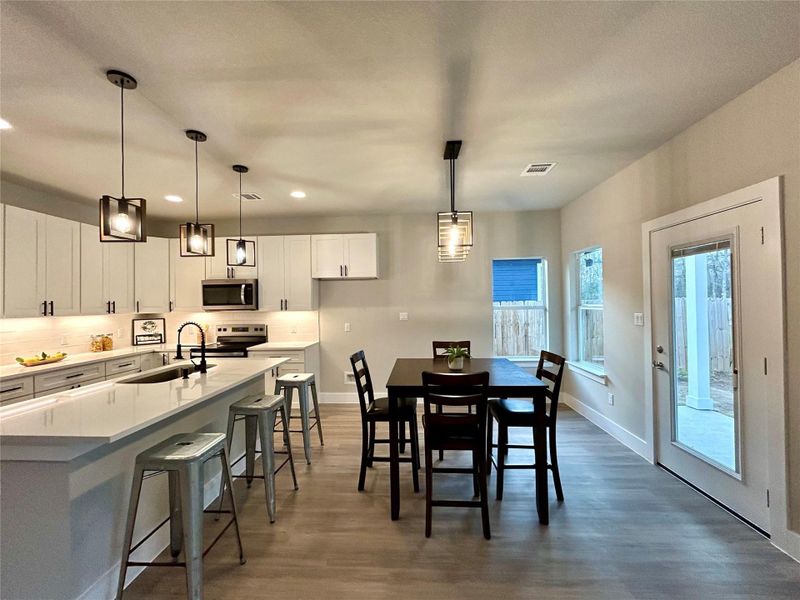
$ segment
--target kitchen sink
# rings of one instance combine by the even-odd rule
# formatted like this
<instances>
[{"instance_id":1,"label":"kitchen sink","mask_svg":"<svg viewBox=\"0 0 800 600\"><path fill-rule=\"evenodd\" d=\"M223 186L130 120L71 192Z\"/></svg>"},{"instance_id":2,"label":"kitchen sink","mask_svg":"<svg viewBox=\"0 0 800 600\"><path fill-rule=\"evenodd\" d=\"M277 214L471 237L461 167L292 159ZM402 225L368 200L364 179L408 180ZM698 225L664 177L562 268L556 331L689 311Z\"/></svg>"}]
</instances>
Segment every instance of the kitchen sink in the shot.
<instances>
[{"instance_id":1,"label":"kitchen sink","mask_svg":"<svg viewBox=\"0 0 800 600\"><path fill-rule=\"evenodd\" d=\"M116 383L133 384L138 384L159 383L174 380L182 377L184 370L189 369L189 375L196 373L192 365L178 365L173 367L158 369L154 372L147 372L128 378L118 380ZM217 365L212 364L208 364L206 368L211 369Z\"/></svg>"}]
</instances>

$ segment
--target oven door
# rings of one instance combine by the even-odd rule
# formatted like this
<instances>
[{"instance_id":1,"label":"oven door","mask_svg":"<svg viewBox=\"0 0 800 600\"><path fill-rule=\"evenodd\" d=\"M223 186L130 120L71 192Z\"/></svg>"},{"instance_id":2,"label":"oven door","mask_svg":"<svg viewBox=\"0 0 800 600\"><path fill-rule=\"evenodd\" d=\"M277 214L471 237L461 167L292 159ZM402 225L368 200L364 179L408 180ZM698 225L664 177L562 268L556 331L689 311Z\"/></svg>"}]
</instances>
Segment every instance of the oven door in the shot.
<instances>
[{"instance_id":1,"label":"oven door","mask_svg":"<svg viewBox=\"0 0 800 600\"><path fill-rule=\"evenodd\" d=\"M258 310L257 279L214 279L202 281L202 297L204 310L208 311L231 310Z\"/></svg>"}]
</instances>

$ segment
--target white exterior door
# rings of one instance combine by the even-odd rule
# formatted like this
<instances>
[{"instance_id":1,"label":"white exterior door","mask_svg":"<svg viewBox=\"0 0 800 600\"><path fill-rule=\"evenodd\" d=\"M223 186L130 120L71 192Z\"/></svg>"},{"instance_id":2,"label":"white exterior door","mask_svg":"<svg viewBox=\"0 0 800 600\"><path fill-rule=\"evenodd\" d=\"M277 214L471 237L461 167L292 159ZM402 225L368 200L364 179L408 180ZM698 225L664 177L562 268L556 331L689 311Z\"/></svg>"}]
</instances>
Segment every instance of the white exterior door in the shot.
<instances>
[{"instance_id":1,"label":"white exterior door","mask_svg":"<svg viewBox=\"0 0 800 600\"><path fill-rule=\"evenodd\" d=\"M315 235L311 236L312 246L312 275L315 278L328 279L334 279L343 277L343 270L345 262L344 251L344 237L340 234L333 234L329 235Z\"/></svg>"},{"instance_id":2,"label":"white exterior door","mask_svg":"<svg viewBox=\"0 0 800 600\"><path fill-rule=\"evenodd\" d=\"M763 530L769 532L768 483L768 402L770 386L766 365L776 358L776 341L782 337L780 279L770 274L781 269L780 243L764 243L762 235L780 235L762 228L768 220L763 202L756 198L751 203L650 232L653 366L656 460L661 464Z\"/></svg>"},{"instance_id":3,"label":"white exterior door","mask_svg":"<svg viewBox=\"0 0 800 600\"><path fill-rule=\"evenodd\" d=\"M169 240L165 238L149 237L147 242L135 244L134 250L135 258L134 276L135 280L135 293L136 303L134 308L135 312L144 313L161 313L169 311L170 290L169 253Z\"/></svg>"},{"instance_id":4,"label":"white exterior door","mask_svg":"<svg viewBox=\"0 0 800 600\"><path fill-rule=\"evenodd\" d=\"M316 310L317 283L311 278L311 235L296 235L294 236L285 236L284 240L285 290L284 295L285 301L284 310Z\"/></svg>"},{"instance_id":5,"label":"white exterior door","mask_svg":"<svg viewBox=\"0 0 800 600\"><path fill-rule=\"evenodd\" d=\"M285 297L284 250L284 236L263 236L258 238L258 253L259 309L267 311L279 311L283 309L282 302Z\"/></svg>"},{"instance_id":6,"label":"white exterior door","mask_svg":"<svg viewBox=\"0 0 800 600\"><path fill-rule=\"evenodd\" d=\"M99 227L82 223L80 226L81 244L80 261L81 265L80 274L80 297L81 315L106 314L108 310L104 279L105 275L103 243L99 241Z\"/></svg>"},{"instance_id":7,"label":"white exterior door","mask_svg":"<svg viewBox=\"0 0 800 600\"><path fill-rule=\"evenodd\" d=\"M197 257L180 257L180 239L170 239L170 265L171 295L174 310L197 311L202 311L202 280L206 278L206 259Z\"/></svg>"},{"instance_id":8,"label":"white exterior door","mask_svg":"<svg viewBox=\"0 0 800 600\"><path fill-rule=\"evenodd\" d=\"M46 300L46 234L45 215L7 205L5 217L5 317L32 317L44 315L43 304Z\"/></svg>"},{"instance_id":9,"label":"white exterior door","mask_svg":"<svg viewBox=\"0 0 800 600\"><path fill-rule=\"evenodd\" d=\"M345 276L352 278L377 278L378 274L377 269L377 236L373 233L367 233L365 234L348 234L344 236L344 241L345 263L346 269Z\"/></svg>"},{"instance_id":10,"label":"white exterior door","mask_svg":"<svg viewBox=\"0 0 800 600\"><path fill-rule=\"evenodd\" d=\"M112 311L118 314L130 313L134 312L134 243L103 243L105 270L104 280L106 287L105 295L107 300L112 303Z\"/></svg>"}]
</instances>

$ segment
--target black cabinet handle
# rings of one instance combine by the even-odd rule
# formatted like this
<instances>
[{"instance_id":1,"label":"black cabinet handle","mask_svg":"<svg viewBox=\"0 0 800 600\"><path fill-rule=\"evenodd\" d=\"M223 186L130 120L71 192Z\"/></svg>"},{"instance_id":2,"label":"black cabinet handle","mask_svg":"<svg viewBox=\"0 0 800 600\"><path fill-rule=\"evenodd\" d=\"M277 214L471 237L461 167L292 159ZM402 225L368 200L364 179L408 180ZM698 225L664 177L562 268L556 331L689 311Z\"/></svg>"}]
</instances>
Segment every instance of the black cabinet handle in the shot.
<instances>
[{"instance_id":1,"label":"black cabinet handle","mask_svg":"<svg viewBox=\"0 0 800 600\"><path fill-rule=\"evenodd\" d=\"M52 300L49 302L49 306L50 314L52 317L54 314L54 302Z\"/></svg>"},{"instance_id":2,"label":"black cabinet handle","mask_svg":"<svg viewBox=\"0 0 800 600\"><path fill-rule=\"evenodd\" d=\"M136 302L136 311L137 313L140 312L140 303L138 299Z\"/></svg>"},{"instance_id":3,"label":"black cabinet handle","mask_svg":"<svg viewBox=\"0 0 800 600\"><path fill-rule=\"evenodd\" d=\"M344 268L344 272L346 278L348 275L348 265L345 265Z\"/></svg>"},{"instance_id":4,"label":"black cabinet handle","mask_svg":"<svg viewBox=\"0 0 800 600\"><path fill-rule=\"evenodd\" d=\"M65 376L65 379L72 379L78 377L80 377L84 375L85 374L81 372L76 374Z\"/></svg>"},{"instance_id":5,"label":"black cabinet handle","mask_svg":"<svg viewBox=\"0 0 800 600\"><path fill-rule=\"evenodd\" d=\"M42 302L42 316L47 316L47 302L46 300Z\"/></svg>"},{"instance_id":6,"label":"black cabinet handle","mask_svg":"<svg viewBox=\"0 0 800 600\"><path fill-rule=\"evenodd\" d=\"M1 393L5 394L8 393L19 390L23 389L23 385L19 385L19 386L3 389Z\"/></svg>"},{"instance_id":7,"label":"black cabinet handle","mask_svg":"<svg viewBox=\"0 0 800 600\"><path fill-rule=\"evenodd\" d=\"M285 299L284 302L285 306L285 310L289 311L288 310L288 299Z\"/></svg>"},{"instance_id":8,"label":"black cabinet handle","mask_svg":"<svg viewBox=\"0 0 800 600\"><path fill-rule=\"evenodd\" d=\"M114 299L112 302L112 313L115 314L116 314L116 302Z\"/></svg>"},{"instance_id":9,"label":"black cabinet handle","mask_svg":"<svg viewBox=\"0 0 800 600\"><path fill-rule=\"evenodd\" d=\"M107 306L107 314L110 314L111 312L111 302L110 300L106 302Z\"/></svg>"},{"instance_id":10,"label":"black cabinet handle","mask_svg":"<svg viewBox=\"0 0 800 600\"><path fill-rule=\"evenodd\" d=\"M343 267L344 266L340 265L340 277L344 276L343 275Z\"/></svg>"},{"instance_id":11,"label":"black cabinet handle","mask_svg":"<svg viewBox=\"0 0 800 600\"><path fill-rule=\"evenodd\" d=\"M171 299L169 302L169 311L172 312L173 310L173 302Z\"/></svg>"},{"instance_id":12,"label":"black cabinet handle","mask_svg":"<svg viewBox=\"0 0 800 600\"><path fill-rule=\"evenodd\" d=\"M134 364L131 362L127 363L117 365L117 369L122 368L130 366L131 366Z\"/></svg>"}]
</instances>

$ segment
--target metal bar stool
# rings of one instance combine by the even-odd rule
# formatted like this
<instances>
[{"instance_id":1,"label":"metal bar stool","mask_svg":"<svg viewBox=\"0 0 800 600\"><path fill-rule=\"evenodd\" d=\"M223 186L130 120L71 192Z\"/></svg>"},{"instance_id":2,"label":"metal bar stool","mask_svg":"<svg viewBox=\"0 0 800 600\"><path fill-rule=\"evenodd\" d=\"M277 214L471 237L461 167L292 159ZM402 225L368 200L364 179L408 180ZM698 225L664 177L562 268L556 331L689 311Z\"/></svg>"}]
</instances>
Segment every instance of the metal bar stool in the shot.
<instances>
[{"instance_id":1,"label":"metal bar stool","mask_svg":"<svg viewBox=\"0 0 800 600\"><path fill-rule=\"evenodd\" d=\"M291 472L295 490L299 490L296 476L288 427L286 400L283 395L271 395L255 394L236 402L230 406L227 429L227 448L229 453L236 422L245 420L245 454L232 464L231 469L242 460L246 460L245 467L245 475L234 475L233 478L243 478L247 480L247 488L251 486L253 479L263 479L265 483L266 504L270 523L275 522L276 502L275 476L288 462ZM280 413L283 425L283 438L286 451L275 451L274 446L273 432L276 425L276 415ZM260 437L261 447L260 451L263 475L255 476L256 436ZM287 455L279 466L275 466L275 454ZM220 504L222 500L222 493L220 493Z\"/></svg>"},{"instance_id":2,"label":"metal bar stool","mask_svg":"<svg viewBox=\"0 0 800 600\"><path fill-rule=\"evenodd\" d=\"M282 394L286 397L288 420L300 418L301 422L301 430L289 430L294 433L300 432L303 436L304 452L307 463L311 463L310 429L317 427L320 443L324 447L322 427L320 417L318 400L315 382L315 377L313 373L290 373L277 378L275 385L275 395ZM300 416L291 416L293 390L298 389ZM309 388L311 391L311 395L314 407L314 414L309 414L308 404Z\"/></svg>"},{"instance_id":3,"label":"metal bar stool","mask_svg":"<svg viewBox=\"0 0 800 600\"><path fill-rule=\"evenodd\" d=\"M203 467L209 459L221 457L223 482L221 496L226 489L233 490L224 433L189 433L174 435L163 442L139 454L136 459L116 599L121 600L128 566L148 566L185 567L186 573L187 597L193 600L202 600L203 559L230 526L234 524L239 550L240 565L245 563L235 502L231 492L231 509L223 511L221 497L219 510L204 510L204 486ZM140 494L143 480L166 472L169 478L169 495L170 515L135 545L131 547ZM170 562L143 562L130 560L130 555L167 523L170 523L170 551L174 560ZM233 514L231 519L207 548L203 550L203 521L202 516L204 512ZM184 550L184 562L177 561L182 549Z\"/></svg>"}]
</instances>

